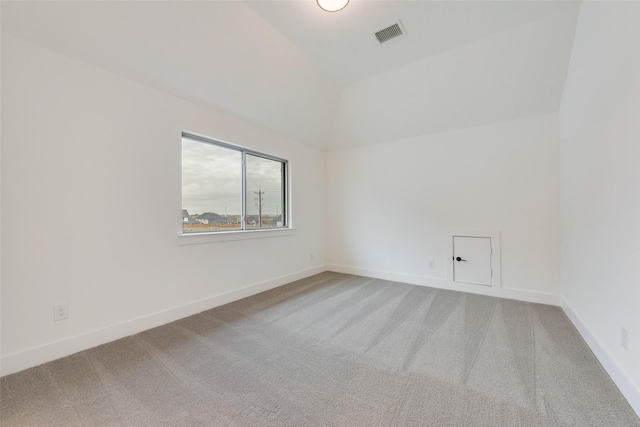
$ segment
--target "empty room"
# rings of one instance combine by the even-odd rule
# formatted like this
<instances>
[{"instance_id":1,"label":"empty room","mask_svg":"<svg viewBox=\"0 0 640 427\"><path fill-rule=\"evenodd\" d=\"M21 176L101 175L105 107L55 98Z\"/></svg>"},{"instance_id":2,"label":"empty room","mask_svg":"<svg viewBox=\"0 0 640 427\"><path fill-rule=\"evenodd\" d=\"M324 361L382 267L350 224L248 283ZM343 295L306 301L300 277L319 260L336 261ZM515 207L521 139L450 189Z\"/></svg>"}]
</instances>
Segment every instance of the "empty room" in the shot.
<instances>
[{"instance_id":1,"label":"empty room","mask_svg":"<svg viewBox=\"0 0 640 427\"><path fill-rule=\"evenodd\" d=\"M640 1L233 0L229 1L0 1L1 36L0 255L0 426L640 426Z\"/></svg>"}]
</instances>

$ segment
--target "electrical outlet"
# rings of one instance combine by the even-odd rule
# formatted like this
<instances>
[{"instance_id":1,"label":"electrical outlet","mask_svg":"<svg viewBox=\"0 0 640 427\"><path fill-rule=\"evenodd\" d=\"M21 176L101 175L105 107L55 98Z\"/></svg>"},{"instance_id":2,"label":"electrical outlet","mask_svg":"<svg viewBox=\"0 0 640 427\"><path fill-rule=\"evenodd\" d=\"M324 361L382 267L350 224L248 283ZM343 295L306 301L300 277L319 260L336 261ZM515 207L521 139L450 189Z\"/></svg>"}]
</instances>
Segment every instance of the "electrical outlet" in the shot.
<instances>
[{"instance_id":1,"label":"electrical outlet","mask_svg":"<svg viewBox=\"0 0 640 427\"><path fill-rule=\"evenodd\" d=\"M66 303L64 304L54 305L54 321L63 320L68 318L68 304Z\"/></svg>"},{"instance_id":2,"label":"electrical outlet","mask_svg":"<svg viewBox=\"0 0 640 427\"><path fill-rule=\"evenodd\" d=\"M433 260L429 260L428 264L428 268L430 269L434 269L435 267L435 261Z\"/></svg>"},{"instance_id":3,"label":"electrical outlet","mask_svg":"<svg viewBox=\"0 0 640 427\"><path fill-rule=\"evenodd\" d=\"M624 349L628 351L628 332L623 326L621 329L621 345Z\"/></svg>"},{"instance_id":4,"label":"electrical outlet","mask_svg":"<svg viewBox=\"0 0 640 427\"><path fill-rule=\"evenodd\" d=\"M311 253L310 256L310 261L313 261L314 259L314 253Z\"/></svg>"}]
</instances>

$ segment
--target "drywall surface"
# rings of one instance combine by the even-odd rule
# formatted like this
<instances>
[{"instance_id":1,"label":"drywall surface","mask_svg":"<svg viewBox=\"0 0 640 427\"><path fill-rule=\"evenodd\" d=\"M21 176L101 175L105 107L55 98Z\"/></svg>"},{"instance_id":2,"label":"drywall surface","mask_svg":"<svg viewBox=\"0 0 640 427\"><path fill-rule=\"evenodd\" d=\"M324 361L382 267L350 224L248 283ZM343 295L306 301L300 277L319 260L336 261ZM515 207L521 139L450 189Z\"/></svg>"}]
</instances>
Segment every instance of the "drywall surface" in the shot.
<instances>
[{"instance_id":1,"label":"drywall surface","mask_svg":"<svg viewBox=\"0 0 640 427\"><path fill-rule=\"evenodd\" d=\"M640 414L640 238L640 25L640 4L636 2L583 2L575 36L575 41L560 113L561 142L562 234L562 294L564 301L592 339L590 343L605 366L619 372L609 370L613 377L619 376L626 385L616 381L636 410ZM621 346L621 328L628 330L628 351Z\"/></svg>"},{"instance_id":2,"label":"drywall surface","mask_svg":"<svg viewBox=\"0 0 640 427\"><path fill-rule=\"evenodd\" d=\"M324 269L324 244L325 154L276 134L128 80L4 33L2 39L2 320L3 373L22 368L20 360L39 354L31 360L43 362L49 345L55 345L57 358L65 352L64 342L117 326L120 334L132 334L142 323L127 328L125 324L160 313L167 313L159 321L169 321L180 313L171 310L186 307L198 301L202 310L211 298L268 282L272 286ZM181 232L181 134L183 130L214 137L290 160L294 234L279 237L179 246L177 237ZM53 305L69 303L69 319L53 323ZM83 345L76 339L74 351ZM96 344L96 340L88 339L82 342Z\"/></svg>"},{"instance_id":3,"label":"drywall surface","mask_svg":"<svg viewBox=\"0 0 640 427\"><path fill-rule=\"evenodd\" d=\"M318 68L317 64L242 1L47 1L43 2L2 2L1 28L5 32L160 90L211 108L222 110L306 143L324 147L331 130L325 125L332 120L343 88ZM323 13L314 4L313 9L319 15Z\"/></svg>"},{"instance_id":4,"label":"drywall surface","mask_svg":"<svg viewBox=\"0 0 640 427\"><path fill-rule=\"evenodd\" d=\"M502 287L537 294L559 295L560 260L559 215L559 146L557 114L545 115L363 147L327 153L327 261L329 269L345 267L385 277L384 272L407 275L415 278L414 282L428 284L446 281L451 236L450 231L460 229L497 231L501 233L502 259ZM429 269L429 260L435 260L435 268Z\"/></svg>"},{"instance_id":5,"label":"drywall surface","mask_svg":"<svg viewBox=\"0 0 640 427\"><path fill-rule=\"evenodd\" d=\"M330 147L336 149L367 145L533 116L558 112L578 13L578 4L567 2L567 6L545 17L455 48L442 53L427 57L378 75L353 83L345 88L337 112Z\"/></svg>"}]
</instances>

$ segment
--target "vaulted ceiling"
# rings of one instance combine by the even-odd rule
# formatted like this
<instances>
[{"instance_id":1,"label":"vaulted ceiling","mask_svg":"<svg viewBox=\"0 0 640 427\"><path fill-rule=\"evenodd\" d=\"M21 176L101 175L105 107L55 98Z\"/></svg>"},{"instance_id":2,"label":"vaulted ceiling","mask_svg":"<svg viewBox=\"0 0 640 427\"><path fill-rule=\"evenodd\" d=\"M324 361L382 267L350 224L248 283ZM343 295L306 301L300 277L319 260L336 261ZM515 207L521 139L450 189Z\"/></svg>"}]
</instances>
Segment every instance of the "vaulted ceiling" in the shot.
<instances>
[{"instance_id":1,"label":"vaulted ceiling","mask_svg":"<svg viewBox=\"0 0 640 427\"><path fill-rule=\"evenodd\" d=\"M580 3L565 1L380 1L352 0L348 7L337 13L322 12L313 0L267 1L235 1L133 1L129 2L93 1L1 1L2 30L146 85L253 122L322 149L340 149L557 111L561 100ZM380 45L374 36L375 32L400 20L407 34Z\"/></svg>"}]
</instances>

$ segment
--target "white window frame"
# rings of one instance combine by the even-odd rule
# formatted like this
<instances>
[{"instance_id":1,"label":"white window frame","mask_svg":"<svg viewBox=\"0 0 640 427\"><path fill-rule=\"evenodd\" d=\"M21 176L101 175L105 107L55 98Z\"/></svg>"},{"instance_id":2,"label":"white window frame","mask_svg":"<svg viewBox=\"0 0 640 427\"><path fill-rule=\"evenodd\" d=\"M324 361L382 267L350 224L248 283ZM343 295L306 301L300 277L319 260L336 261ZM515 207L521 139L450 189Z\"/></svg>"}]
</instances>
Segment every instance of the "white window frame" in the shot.
<instances>
[{"instance_id":1,"label":"white window frame","mask_svg":"<svg viewBox=\"0 0 640 427\"><path fill-rule=\"evenodd\" d=\"M258 151L242 146L190 132L183 131L180 137L189 139L241 152L242 174L242 182L241 229L235 230L194 233L183 233L182 222L182 214L180 214L178 244L183 245L261 238L286 236L296 234L292 224L290 188L290 164L288 160L278 156ZM283 202L284 206L282 210L283 221L284 225L280 227L251 229L246 228L247 205L246 196L246 155L252 155L275 161L282 162L284 166L283 189ZM181 190L180 204L182 205L182 185ZM182 212L182 206L178 212Z\"/></svg>"}]
</instances>

